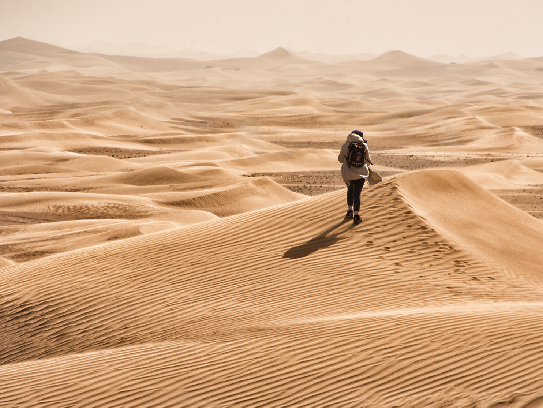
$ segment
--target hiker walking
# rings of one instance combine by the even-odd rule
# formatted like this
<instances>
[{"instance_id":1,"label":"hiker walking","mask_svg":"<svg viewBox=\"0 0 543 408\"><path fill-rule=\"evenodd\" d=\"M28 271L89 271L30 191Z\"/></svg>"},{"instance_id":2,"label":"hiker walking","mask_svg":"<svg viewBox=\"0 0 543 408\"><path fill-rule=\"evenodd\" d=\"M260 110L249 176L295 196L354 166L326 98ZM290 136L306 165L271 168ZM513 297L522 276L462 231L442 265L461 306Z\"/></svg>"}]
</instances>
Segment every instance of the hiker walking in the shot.
<instances>
[{"instance_id":1,"label":"hiker walking","mask_svg":"<svg viewBox=\"0 0 543 408\"><path fill-rule=\"evenodd\" d=\"M354 220L352 221L357 224L361 221L359 213L360 207L360 195L366 179L370 173L367 163L373 164L371 160L366 140L363 139L363 132L354 129L347 137L347 141L342 145L338 158L338 162L342 163L341 171L342 177L348 188L347 193L347 199L348 209L345 218Z\"/></svg>"}]
</instances>

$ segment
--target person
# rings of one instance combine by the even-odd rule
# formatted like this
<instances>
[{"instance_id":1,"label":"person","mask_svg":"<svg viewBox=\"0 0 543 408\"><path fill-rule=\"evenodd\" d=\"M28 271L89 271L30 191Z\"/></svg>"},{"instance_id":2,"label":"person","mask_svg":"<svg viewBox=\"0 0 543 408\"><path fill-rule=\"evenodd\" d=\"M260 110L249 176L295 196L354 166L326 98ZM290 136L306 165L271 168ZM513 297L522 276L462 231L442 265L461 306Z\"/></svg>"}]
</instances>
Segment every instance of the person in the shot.
<instances>
[{"instance_id":1,"label":"person","mask_svg":"<svg viewBox=\"0 0 543 408\"><path fill-rule=\"evenodd\" d=\"M367 163L372 164L371 159L367 145L367 141L363 137L363 132L358 130L354 130L347 136L347 140L342 146L337 160L342 164L341 171L342 177L348 188L347 193L347 200L348 210L345 217L347 219L353 219L353 222L357 224L361 221L359 213L360 209L360 197L366 178L370 175ZM349 164L348 155L349 157L349 147L352 143L362 143L365 147L365 156L360 167L356 167Z\"/></svg>"}]
</instances>

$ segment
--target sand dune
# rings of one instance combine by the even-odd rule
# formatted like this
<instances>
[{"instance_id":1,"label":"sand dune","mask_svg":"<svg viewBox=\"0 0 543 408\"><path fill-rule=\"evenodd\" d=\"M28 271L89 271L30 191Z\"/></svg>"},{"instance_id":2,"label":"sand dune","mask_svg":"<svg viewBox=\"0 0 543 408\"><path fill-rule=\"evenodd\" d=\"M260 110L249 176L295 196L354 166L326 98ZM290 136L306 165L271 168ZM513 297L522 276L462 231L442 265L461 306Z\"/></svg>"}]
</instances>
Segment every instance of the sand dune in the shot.
<instances>
[{"instance_id":1,"label":"sand dune","mask_svg":"<svg viewBox=\"0 0 543 408\"><path fill-rule=\"evenodd\" d=\"M0 44L0 406L13 407L423 407L532 408L543 406L543 351L540 333L543 299L543 98L541 58L439 63L396 50L366 61L318 57L339 63L312 61L280 47L258 57L208 61L85 54L17 37ZM345 185L340 176L337 155L349 131L364 130L375 166L385 181L362 190L362 224L345 220Z\"/></svg>"},{"instance_id":2,"label":"sand dune","mask_svg":"<svg viewBox=\"0 0 543 408\"><path fill-rule=\"evenodd\" d=\"M442 66L441 63L417 57L406 53L402 51L396 50L397 51L392 51L382 55L374 59L369 62L364 63L369 64L380 66L384 66L398 68L403 68L417 66L415 67L426 66Z\"/></svg>"},{"instance_id":3,"label":"sand dune","mask_svg":"<svg viewBox=\"0 0 543 408\"><path fill-rule=\"evenodd\" d=\"M541 267L543 260L543 252L536 249L540 246L543 232L543 223L521 211L503 202L459 173L453 174L444 171L427 174L423 172L401 177L399 184L403 195L409 204L427 220L446 236L458 240L475 253L479 253L490 261L498 263L506 270L520 279L527 279L541 284L543 280L543 271ZM486 221L484 225L477 225L482 218ZM487 228L488 224L494 225L492 229ZM425 188L423 192L420 188L421 183ZM527 251L531 256L526 256Z\"/></svg>"},{"instance_id":4,"label":"sand dune","mask_svg":"<svg viewBox=\"0 0 543 408\"><path fill-rule=\"evenodd\" d=\"M4 229L4 233L0 241L0 248L2 255L10 258L18 262L23 262L59 253L92 246L117 240L179 227L182 223L169 221L138 221L117 219L109 220L96 220L61 221L36 224L30 224L20 227L15 224ZM191 214L191 222L185 222L188 224L210 220L216 218L208 213L201 212L197 214ZM11 262L1 266L9 266L15 264Z\"/></svg>"},{"instance_id":5,"label":"sand dune","mask_svg":"<svg viewBox=\"0 0 543 408\"><path fill-rule=\"evenodd\" d=\"M543 185L543 172L537 171L531 168L529 164L533 165L538 163L531 162L526 163L518 160L507 160L498 162L479 165L461 169L462 172L480 185L487 189L520 188L528 188L531 186Z\"/></svg>"},{"instance_id":6,"label":"sand dune","mask_svg":"<svg viewBox=\"0 0 543 408\"><path fill-rule=\"evenodd\" d=\"M275 406L372 403L381 406L417 404L436 406L444 401L500 403L507 394L521 389L525 403L536 398L539 385L528 373L536 373L542 360L536 326L541 323L541 290L523 270L513 277L495 264L501 260L481 261L470 248L469 234L462 228L453 242L441 235L433 218L421 219L402 198L413 185L431 192L436 177L458 184L458 173L432 172L409 175L377 186L366 192L365 223L355 228L341 221L343 191L180 229L58 255L3 270L4 304L11 317L3 338L10 344L2 355L3 365L0 369L3 402L24 406L41 401L77 401L89 404L117 405L125 401L119 390L132 390L128 399L135 405L154 403L187 406L209 403L239 405L250 399L252 404ZM456 200L468 204L486 192L472 183ZM318 216L298 217L308 207L320 208ZM507 227L523 229L522 219L512 218ZM26 381L32 381L32 395L21 392ZM477 217L471 227L486 228L485 220ZM492 365L493 376L483 381L481 374ZM106 376L104 369L122 372L126 375ZM345 251L357 253L355 258L344 258ZM272 228L261 220L276 219ZM40 328L39 321L48 320L48 326ZM518 337L518 330L534 335ZM156 378L149 388L145 378ZM493 353L479 353L490 346ZM507 358L496 358L508 350ZM521 342L532 346L513 347Z\"/></svg>"},{"instance_id":7,"label":"sand dune","mask_svg":"<svg viewBox=\"0 0 543 408\"><path fill-rule=\"evenodd\" d=\"M159 167L152 167L123 174L115 177L113 181L117 181L118 183L129 184L139 186L162 184L179 184L186 183L190 181L195 181L195 175L191 174L185 174L164 166Z\"/></svg>"},{"instance_id":8,"label":"sand dune","mask_svg":"<svg viewBox=\"0 0 543 408\"><path fill-rule=\"evenodd\" d=\"M470 146L477 148L481 148L487 151L492 151L510 153L538 153L543 152L543 140L532 136L523 132L516 128L504 128L484 138L474 141Z\"/></svg>"},{"instance_id":9,"label":"sand dune","mask_svg":"<svg viewBox=\"0 0 543 408\"><path fill-rule=\"evenodd\" d=\"M56 174L63 173L73 173L75 170L65 168L60 166L48 165L19 165L17 166L5 167L0 170L0 175L10 175L33 174L45 174L52 173Z\"/></svg>"},{"instance_id":10,"label":"sand dune","mask_svg":"<svg viewBox=\"0 0 543 408\"><path fill-rule=\"evenodd\" d=\"M152 212L156 210L143 200L133 197L118 196L82 193L48 192L33 192L31 193L13 193L0 195L0 207L5 212L16 214L50 214L56 218L67 219L117 218L140 218L140 213Z\"/></svg>"},{"instance_id":11,"label":"sand dune","mask_svg":"<svg viewBox=\"0 0 543 408\"><path fill-rule=\"evenodd\" d=\"M0 42L0 50L39 56L46 57L58 54L79 54L76 52L60 47L41 42L28 40L22 37L18 37Z\"/></svg>"},{"instance_id":12,"label":"sand dune","mask_svg":"<svg viewBox=\"0 0 543 408\"><path fill-rule=\"evenodd\" d=\"M337 169L337 153L325 150L317 149L300 149L296 151L266 153L253 157L217 162L217 164L228 169L234 169L252 172L269 172L286 171L324 169L328 170Z\"/></svg>"},{"instance_id":13,"label":"sand dune","mask_svg":"<svg viewBox=\"0 0 543 408\"><path fill-rule=\"evenodd\" d=\"M269 179L265 178L219 188L209 188L204 191L197 191L177 193L158 193L150 195L155 201L163 205L198 210L207 211L219 216L227 216L254 210L264 207L274 205L295 201L304 197L281 186Z\"/></svg>"},{"instance_id":14,"label":"sand dune","mask_svg":"<svg viewBox=\"0 0 543 408\"><path fill-rule=\"evenodd\" d=\"M0 88L2 92L2 98L3 106L9 110L12 110L17 107L31 105L44 105L56 103L66 103L72 101L69 99L51 95L34 89L29 89L19 85L13 81L0 77Z\"/></svg>"}]
</instances>

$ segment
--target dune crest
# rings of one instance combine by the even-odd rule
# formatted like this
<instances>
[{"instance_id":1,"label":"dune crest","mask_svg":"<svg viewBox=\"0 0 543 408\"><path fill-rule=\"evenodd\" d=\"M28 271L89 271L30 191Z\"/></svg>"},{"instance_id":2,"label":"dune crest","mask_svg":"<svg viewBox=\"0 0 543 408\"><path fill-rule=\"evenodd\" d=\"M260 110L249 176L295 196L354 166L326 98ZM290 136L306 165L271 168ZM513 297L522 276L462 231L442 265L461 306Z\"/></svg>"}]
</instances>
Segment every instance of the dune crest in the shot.
<instances>
[{"instance_id":1,"label":"dune crest","mask_svg":"<svg viewBox=\"0 0 543 408\"><path fill-rule=\"evenodd\" d=\"M492 261L498 263L507 271L518 278L543 284L543 253L538 250L543 234L543 223L520 210L500 200L458 172L434 171L417 172L400 176L399 184L402 194L410 205L441 232L446 236L456 240L462 245Z\"/></svg>"}]
</instances>

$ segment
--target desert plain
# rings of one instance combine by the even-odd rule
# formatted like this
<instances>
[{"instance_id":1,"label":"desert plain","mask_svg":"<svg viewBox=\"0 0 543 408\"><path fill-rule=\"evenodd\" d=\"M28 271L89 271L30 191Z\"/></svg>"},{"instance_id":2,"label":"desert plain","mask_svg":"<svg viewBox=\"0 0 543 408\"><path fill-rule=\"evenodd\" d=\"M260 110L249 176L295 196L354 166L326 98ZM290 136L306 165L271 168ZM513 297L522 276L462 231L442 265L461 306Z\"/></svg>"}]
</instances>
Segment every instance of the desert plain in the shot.
<instances>
[{"instance_id":1,"label":"desert plain","mask_svg":"<svg viewBox=\"0 0 543 408\"><path fill-rule=\"evenodd\" d=\"M458 64L438 62L394 50L370 60L318 62L279 47L258 57L204 61L176 58L150 58L82 53L22 38L0 41L0 407L512 407L543 408L543 58L495 59ZM340 177L337 155L350 130L363 130L381 183L363 188L361 225L344 219L346 187Z\"/></svg>"}]
</instances>

